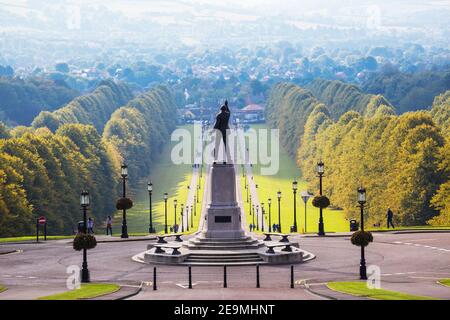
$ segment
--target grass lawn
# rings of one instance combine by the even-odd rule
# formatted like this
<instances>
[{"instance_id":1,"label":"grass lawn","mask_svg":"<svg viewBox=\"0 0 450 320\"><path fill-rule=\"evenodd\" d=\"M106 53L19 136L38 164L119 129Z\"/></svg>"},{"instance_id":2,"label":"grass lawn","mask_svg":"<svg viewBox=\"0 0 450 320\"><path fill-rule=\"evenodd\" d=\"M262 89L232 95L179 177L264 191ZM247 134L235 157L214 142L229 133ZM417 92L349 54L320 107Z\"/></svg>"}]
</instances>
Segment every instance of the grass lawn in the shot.
<instances>
[{"instance_id":1,"label":"grass lawn","mask_svg":"<svg viewBox=\"0 0 450 320\"><path fill-rule=\"evenodd\" d=\"M0 285L0 293L6 290L7 288L3 286Z\"/></svg>"},{"instance_id":2,"label":"grass lawn","mask_svg":"<svg viewBox=\"0 0 450 320\"><path fill-rule=\"evenodd\" d=\"M448 279L443 279L439 280L439 284L440 283L442 284L450 287L450 278L446 278Z\"/></svg>"},{"instance_id":3,"label":"grass lawn","mask_svg":"<svg viewBox=\"0 0 450 320\"><path fill-rule=\"evenodd\" d=\"M306 230L305 229L305 209L303 200L300 196L300 192L307 189L307 183L299 179L300 173L298 168L282 146L280 146L279 155L279 170L277 174L272 176L260 175L260 166L255 164L252 169L255 183L258 185L258 196L261 202L265 202L265 226L268 226L268 208L267 199L272 198L272 219L272 223L278 223L278 213L277 192L279 189L282 193L281 204L281 223L283 232L289 232L290 228L294 220L293 214L294 208L293 202L292 181L296 178L298 182L297 201L297 224L299 232L318 232L319 209L312 206L310 198L307 205ZM323 214L324 218L325 232L345 232L349 231L349 224L343 211L335 210L324 210ZM241 173L241 184L247 223L248 225L252 220L249 211L249 205L246 201L246 191L244 187L244 181ZM255 125L251 127L255 129L262 128L268 128L264 125ZM239 167L240 172L243 170ZM268 139L269 144L271 139ZM269 145L268 150L271 150Z\"/></svg>"},{"instance_id":4,"label":"grass lawn","mask_svg":"<svg viewBox=\"0 0 450 320\"><path fill-rule=\"evenodd\" d=\"M366 297L371 299L382 300L437 300L431 297L421 296L412 295L400 292L381 289L372 289L368 288L366 282L354 281L352 282L331 282L327 283L328 288L332 290L356 296Z\"/></svg>"},{"instance_id":5,"label":"grass lawn","mask_svg":"<svg viewBox=\"0 0 450 320\"><path fill-rule=\"evenodd\" d=\"M181 229L180 218L180 205L186 203L189 189L186 187L190 184L193 169L191 164L187 164L175 165L171 160L171 155L172 147L178 142L169 142L164 148L152 169L151 180L153 184L152 200L153 214L153 225L157 232L164 232L164 206L163 193L168 192L167 208L168 226L174 225L174 207L173 200L177 198L177 219ZM147 188L147 183L150 178L145 177L141 182L142 187L140 191L135 191L134 199L134 207L127 211L127 224L129 234L148 234L149 222L149 198ZM200 198L196 210L196 215L194 218L194 227L191 231L196 231L200 215L204 178L201 178L201 188L198 193ZM120 234L121 230L121 225L122 213L118 211L114 218L113 229L113 234ZM180 127L188 129L193 134L193 124Z\"/></svg>"},{"instance_id":6,"label":"grass lawn","mask_svg":"<svg viewBox=\"0 0 450 320\"><path fill-rule=\"evenodd\" d=\"M12 237L0 238L0 243L9 242L13 242L30 241L34 241L36 240L36 236L22 236L18 237ZM75 237L72 235L68 235L64 236L47 236L47 240L54 240L65 239L69 239ZM43 235L40 235L39 237L39 241L44 241L44 239Z\"/></svg>"},{"instance_id":7,"label":"grass lawn","mask_svg":"<svg viewBox=\"0 0 450 320\"><path fill-rule=\"evenodd\" d=\"M93 298L118 291L121 286L114 284L87 283L89 284L82 284L80 288L81 289L77 289L57 294L41 297L37 300L67 300L88 299Z\"/></svg>"}]
</instances>

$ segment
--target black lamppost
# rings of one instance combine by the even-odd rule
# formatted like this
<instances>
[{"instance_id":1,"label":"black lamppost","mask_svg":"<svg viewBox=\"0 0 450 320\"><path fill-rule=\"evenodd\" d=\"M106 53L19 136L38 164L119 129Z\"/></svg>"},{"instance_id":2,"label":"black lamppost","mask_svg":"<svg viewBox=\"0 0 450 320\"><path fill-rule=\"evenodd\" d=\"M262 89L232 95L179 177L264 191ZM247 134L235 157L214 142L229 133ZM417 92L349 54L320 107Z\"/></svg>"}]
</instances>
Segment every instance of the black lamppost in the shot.
<instances>
[{"instance_id":1,"label":"black lamppost","mask_svg":"<svg viewBox=\"0 0 450 320\"><path fill-rule=\"evenodd\" d=\"M148 182L148 186L149 200L149 233L155 233L155 229L153 228L152 213L152 181Z\"/></svg>"},{"instance_id":2,"label":"black lamppost","mask_svg":"<svg viewBox=\"0 0 450 320\"><path fill-rule=\"evenodd\" d=\"M256 228L259 232L259 211L258 213L259 209L259 205L257 203L256 208Z\"/></svg>"},{"instance_id":3,"label":"black lamppost","mask_svg":"<svg viewBox=\"0 0 450 320\"><path fill-rule=\"evenodd\" d=\"M83 212L83 233L87 235L87 208L90 204L89 193L88 191L82 191L81 193L80 202ZM82 283L86 283L90 282L90 278L87 261L87 249L83 247L83 260L81 274L81 281Z\"/></svg>"},{"instance_id":4,"label":"black lamppost","mask_svg":"<svg viewBox=\"0 0 450 320\"><path fill-rule=\"evenodd\" d=\"M177 199L174 199L174 203L173 201L174 205L174 228L176 227L177 221L177 215L176 211L177 205ZM174 230L174 232L177 232L177 230Z\"/></svg>"},{"instance_id":5,"label":"black lamppost","mask_svg":"<svg viewBox=\"0 0 450 320\"><path fill-rule=\"evenodd\" d=\"M255 206L253 203L252 208L252 220L253 230L255 227Z\"/></svg>"},{"instance_id":6,"label":"black lamppost","mask_svg":"<svg viewBox=\"0 0 450 320\"><path fill-rule=\"evenodd\" d=\"M261 203L261 229L263 233L264 231L264 203Z\"/></svg>"},{"instance_id":7,"label":"black lamppost","mask_svg":"<svg viewBox=\"0 0 450 320\"><path fill-rule=\"evenodd\" d=\"M360 216L361 231L364 232L364 205L366 202L366 189L359 186L358 191L358 202L360 207L361 217ZM360 279L363 280L367 280L367 275L365 257L365 247L361 245L361 249L360 270Z\"/></svg>"},{"instance_id":8,"label":"black lamppost","mask_svg":"<svg viewBox=\"0 0 450 320\"><path fill-rule=\"evenodd\" d=\"M199 202L199 196L200 184L201 183L197 184L196 195L196 200L198 204Z\"/></svg>"},{"instance_id":9,"label":"black lamppost","mask_svg":"<svg viewBox=\"0 0 450 320\"><path fill-rule=\"evenodd\" d=\"M189 231L189 207L187 204L186 209L186 230Z\"/></svg>"},{"instance_id":10,"label":"black lamppost","mask_svg":"<svg viewBox=\"0 0 450 320\"><path fill-rule=\"evenodd\" d=\"M271 219L271 198L268 199L269 213L269 232L272 232Z\"/></svg>"},{"instance_id":11,"label":"black lamppost","mask_svg":"<svg viewBox=\"0 0 450 320\"><path fill-rule=\"evenodd\" d=\"M280 207L281 208L280 204L281 198L281 191L279 191L277 192L278 204L278 220L279 232L283 232L280 230L282 230L281 223L281 211Z\"/></svg>"},{"instance_id":12,"label":"black lamppost","mask_svg":"<svg viewBox=\"0 0 450 320\"><path fill-rule=\"evenodd\" d=\"M195 227L193 225L193 220L192 211L193 209L191 204L190 210L191 214L191 228ZM195 217L196 206L194 203L194 215Z\"/></svg>"},{"instance_id":13,"label":"black lamppost","mask_svg":"<svg viewBox=\"0 0 450 320\"><path fill-rule=\"evenodd\" d=\"M250 193L249 200L249 211L252 216L252 204L251 195ZM253 223L254 225L254 222Z\"/></svg>"},{"instance_id":14,"label":"black lamppost","mask_svg":"<svg viewBox=\"0 0 450 320\"><path fill-rule=\"evenodd\" d=\"M121 169L121 173L123 185L123 198L126 198L126 181L128 174L128 169L126 164L122 164ZM126 214L126 210L124 206L123 211L122 229L121 238L128 238L127 227Z\"/></svg>"},{"instance_id":15,"label":"black lamppost","mask_svg":"<svg viewBox=\"0 0 450 320\"><path fill-rule=\"evenodd\" d=\"M321 160L317 165L317 171L319 178L320 183L320 187L319 192L320 190L320 196L322 196L323 190L322 183L322 179L324 172L324 164ZM321 206L319 209L320 214L318 228L318 235L321 236L325 235L324 229L323 216L323 210Z\"/></svg>"},{"instance_id":16,"label":"black lamppost","mask_svg":"<svg viewBox=\"0 0 450 320\"><path fill-rule=\"evenodd\" d=\"M249 187L248 189L247 179L244 180L245 184L246 194L246 200L248 204L249 201L249 193L248 191Z\"/></svg>"},{"instance_id":17,"label":"black lamppost","mask_svg":"<svg viewBox=\"0 0 450 320\"><path fill-rule=\"evenodd\" d=\"M166 193L164 193L164 197L165 209L165 225L164 230L166 234L168 233L167 216L167 206L168 194Z\"/></svg>"},{"instance_id":18,"label":"black lamppost","mask_svg":"<svg viewBox=\"0 0 450 320\"><path fill-rule=\"evenodd\" d=\"M295 179L292 184L293 193L294 201L294 217L293 232L297 232L297 224L296 207L296 196L298 185L297 181Z\"/></svg>"},{"instance_id":19,"label":"black lamppost","mask_svg":"<svg viewBox=\"0 0 450 320\"><path fill-rule=\"evenodd\" d=\"M181 216L181 232L184 232L184 204L181 204L180 212Z\"/></svg>"}]
</instances>

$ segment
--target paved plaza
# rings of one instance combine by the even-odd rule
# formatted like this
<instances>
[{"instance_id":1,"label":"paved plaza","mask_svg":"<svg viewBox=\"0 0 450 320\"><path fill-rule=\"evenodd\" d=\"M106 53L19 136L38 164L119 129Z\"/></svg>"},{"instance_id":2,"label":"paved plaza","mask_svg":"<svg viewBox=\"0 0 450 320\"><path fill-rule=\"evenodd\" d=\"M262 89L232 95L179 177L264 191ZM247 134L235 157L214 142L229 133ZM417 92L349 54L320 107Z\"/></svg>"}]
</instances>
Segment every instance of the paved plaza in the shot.
<instances>
[{"instance_id":1,"label":"paved plaza","mask_svg":"<svg viewBox=\"0 0 450 320\"><path fill-rule=\"evenodd\" d=\"M146 245L154 240L142 238L137 241L100 242L95 249L89 251L88 259L92 282L110 282L122 285L122 297L137 292L128 299L267 299L354 299L354 297L334 292L326 288L325 283L329 281L358 280L359 264L359 248L351 245L348 234L330 234L326 237L300 235L293 238L306 250L314 253L317 257L309 262L295 265L295 289L290 289L290 265L261 265L261 288L256 288L256 274L254 266L228 266L228 288L223 288L223 267L192 267L193 289L188 289L188 270L186 266L157 265L157 290L153 291L153 265L139 263L132 260L132 256L143 251ZM381 287L386 289L450 300L450 288L437 284L437 279L450 278L450 232L419 232L409 233L384 232L374 234L374 242L367 248L366 257L368 265L378 265L381 269ZM0 244L0 278L0 283L9 289L0 294L0 299L34 299L41 296L66 291L67 267L71 265L81 265L81 254L73 250L69 239L34 243ZM120 298L117 293L111 299ZM105 237L97 237L101 240Z\"/></svg>"}]
</instances>

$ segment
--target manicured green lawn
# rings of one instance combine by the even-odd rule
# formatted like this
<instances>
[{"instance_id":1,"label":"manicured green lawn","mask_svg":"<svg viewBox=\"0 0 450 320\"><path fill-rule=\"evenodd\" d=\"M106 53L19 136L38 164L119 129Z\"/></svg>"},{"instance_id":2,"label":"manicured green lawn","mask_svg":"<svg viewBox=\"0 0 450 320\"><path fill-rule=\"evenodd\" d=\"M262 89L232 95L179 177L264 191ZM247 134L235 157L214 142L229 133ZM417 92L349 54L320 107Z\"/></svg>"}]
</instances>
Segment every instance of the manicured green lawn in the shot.
<instances>
[{"instance_id":1,"label":"manicured green lawn","mask_svg":"<svg viewBox=\"0 0 450 320\"><path fill-rule=\"evenodd\" d=\"M11 242L30 241L34 241L36 240L36 236L23 236L19 237L14 237L0 238L0 243L7 242ZM54 240L65 239L69 239L75 237L72 235L68 236L47 236L47 240ZM45 239L44 238L41 234L39 237L39 241L43 241Z\"/></svg>"},{"instance_id":2,"label":"manicured green lawn","mask_svg":"<svg viewBox=\"0 0 450 320\"><path fill-rule=\"evenodd\" d=\"M255 182L258 186L258 196L261 202L265 203L266 220L265 225L268 226L268 198L272 198L271 213L272 223L278 223L278 214L277 191L279 190L283 193L280 204L281 210L281 218L282 232L289 232L294 220L294 210L292 184L293 180L297 179L298 183L297 202L297 224L299 232L315 233L318 231L319 209L312 206L310 198L307 205L306 226L305 231L305 209L303 200L300 196L300 192L307 189L307 183L299 179L300 173L294 162L289 156L283 147L280 145L279 156L279 172L275 175L269 176L260 174L260 166L256 164L252 167ZM325 232L345 232L349 231L349 224L343 211L335 210L324 210L323 214L324 218ZM242 192L246 214L247 224L251 222L252 218L249 214L249 205L246 201L246 191L244 187L244 180L241 173L241 180ZM264 128L268 128L264 125L254 125L253 129ZM269 145L268 150L271 150ZM242 172L241 166L239 169Z\"/></svg>"},{"instance_id":3,"label":"manicured green lawn","mask_svg":"<svg viewBox=\"0 0 450 320\"><path fill-rule=\"evenodd\" d=\"M177 219L181 229L180 218L180 208L181 204L185 204L188 196L188 189L192 176L192 165L188 164L174 165L171 159L171 155L172 147L178 142L170 142L164 148L152 169L151 180L153 184L152 200L153 214L153 225L157 232L164 232L164 206L163 193L168 192L167 208L168 226L174 225L174 205L173 200L177 198ZM127 224L129 233L140 234L148 234L149 222L149 197L147 189L147 183L150 178L144 177L141 182L142 188L135 193L133 200L135 205L132 209L127 211ZM189 232L196 231L200 215L204 178L201 178L201 189L198 193L200 198L196 210L196 215L194 218L194 228ZM114 217L113 230L113 234L120 234L121 230L122 213L118 212ZM180 127L190 130L191 134L193 133L193 124Z\"/></svg>"},{"instance_id":4,"label":"manicured green lawn","mask_svg":"<svg viewBox=\"0 0 450 320\"><path fill-rule=\"evenodd\" d=\"M435 298L423 296L418 296L400 292L381 289L372 289L368 288L366 282L354 281L352 282L332 282L326 283L329 289L348 294L356 296L366 297L371 299L384 300L436 300Z\"/></svg>"},{"instance_id":5,"label":"manicured green lawn","mask_svg":"<svg viewBox=\"0 0 450 320\"><path fill-rule=\"evenodd\" d=\"M6 290L7 288L3 286L0 285L0 293Z\"/></svg>"},{"instance_id":6,"label":"manicured green lawn","mask_svg":"<svg viewBox=\"0 0 450 320\"><path fill-rule=\"evenodd\" d=\"M57 294L41 297L37 300L68 300L87 299L94 298L103 295L112 293L118 291L120 288L120 286L115 284L108 284L92 283L87 284L82 284L80 288L81 289L77 289Z\"/></svg>"},{"instance_id":7,"label":"manicured green lawn","mask_svg":"<svg viewBox=\"0 0 450 320\"><path fill-rule=\"evenodd\" d=\"M440 283L442 284L450 287L450 278L446 278L448 279L443 279L439 280L439 284Z\"/></svg>"}]
</instances>

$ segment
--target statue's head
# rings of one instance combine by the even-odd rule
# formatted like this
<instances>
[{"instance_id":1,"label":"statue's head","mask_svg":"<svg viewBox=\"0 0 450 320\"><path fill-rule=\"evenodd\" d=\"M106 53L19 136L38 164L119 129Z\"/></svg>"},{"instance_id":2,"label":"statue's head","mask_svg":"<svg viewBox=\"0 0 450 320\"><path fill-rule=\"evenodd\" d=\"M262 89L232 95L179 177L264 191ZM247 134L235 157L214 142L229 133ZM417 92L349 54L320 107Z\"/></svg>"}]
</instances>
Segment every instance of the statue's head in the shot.
<instances>
[{"instance_id":1,"label":"statue's head","mask_svg":"<svg viewBox=\"0 0 450 320\"><path fill-rule=\"evenodd\" d=\"M227 110L227 106L225 105L224 105L219 109L223 112Z\"/></svg>"}]
</instances>

